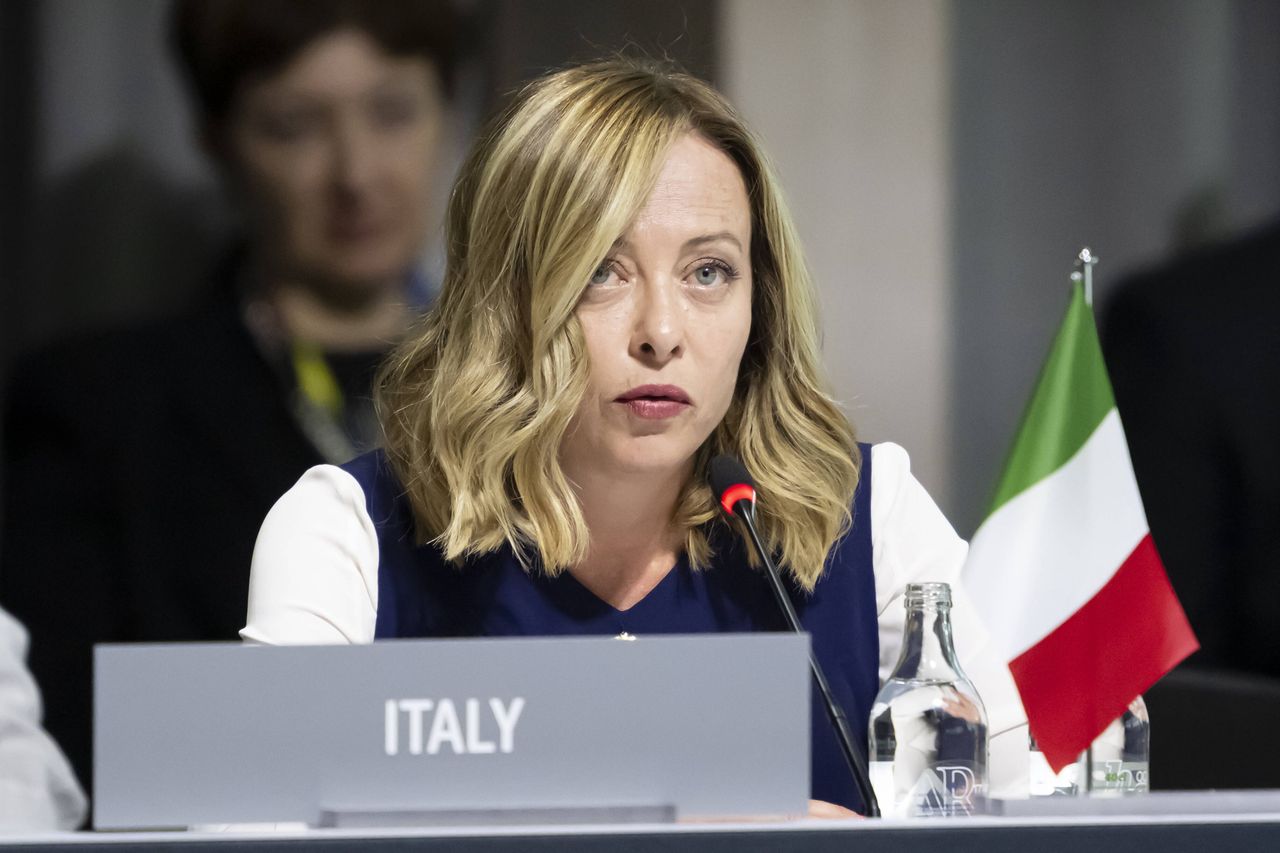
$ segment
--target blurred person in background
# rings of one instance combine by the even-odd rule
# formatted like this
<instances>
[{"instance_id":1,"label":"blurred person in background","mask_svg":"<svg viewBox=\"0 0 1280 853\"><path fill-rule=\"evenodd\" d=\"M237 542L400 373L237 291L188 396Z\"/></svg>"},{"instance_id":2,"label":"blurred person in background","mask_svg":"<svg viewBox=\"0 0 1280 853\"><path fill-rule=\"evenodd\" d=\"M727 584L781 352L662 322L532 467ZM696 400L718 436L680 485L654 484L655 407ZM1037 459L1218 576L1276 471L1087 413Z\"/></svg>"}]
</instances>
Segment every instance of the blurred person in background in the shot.
<instances>
[{"instance_id":1,"label":"blurred person in background","mask_svg":"<svg viewBox=\"0 0 1280 853\"><path fill-rule=\"evenodd\" d=\"M1280 352L1280 217L1250 232L1190 251L1172 262L1137 273L1118 284L1102 315L1102 340L1118 408L1130 441L1133 464L1155 542L1202 647L1188 664L1280 679L1280 621L1274 613L1280 594Z\"/></svg>"},{"instance_id":2,"label":"blurred person in background","mask_svg":"<svg viewBox=\"0 0 1280 853\"><path fill-rule=\"evenodd\" d=\"M442 0L178 0L173 13L172 44L195 101L199 136L242 218L244 234L215 271L191 270L210 279L210 297L195 311L169 322L65 342L28 357L14 369L7 394L4 430L3 528L0 532L0 598L31 632L30 665L45 693L47 724L86 785L91 777L91 649L99 642L234 640L243 622L250 558L259 521L276 498L314 464L344 462L377 441L370 389L376 365L403 333L430 293L417 267L428 234L429 204L453 81L455 30L451 6Z\"/></svg>"}]
</instances>

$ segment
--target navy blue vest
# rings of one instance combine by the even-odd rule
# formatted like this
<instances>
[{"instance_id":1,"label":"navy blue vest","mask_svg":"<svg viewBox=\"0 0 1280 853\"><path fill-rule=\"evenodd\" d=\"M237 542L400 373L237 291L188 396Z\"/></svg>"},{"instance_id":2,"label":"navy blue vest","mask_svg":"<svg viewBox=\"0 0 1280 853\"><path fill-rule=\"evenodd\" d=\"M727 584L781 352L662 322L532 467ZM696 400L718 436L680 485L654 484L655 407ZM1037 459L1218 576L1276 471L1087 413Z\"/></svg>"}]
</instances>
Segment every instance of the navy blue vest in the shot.
<instances>
[{"instance_id":1,"label":"navy blue vest","mask_svg":"<svg viewBox=\"0 0 1280 853\"><path fill-rule=\"evenodd\" d=\"M683 558L645 598L625 612L605 604L565 571L555 578L522 569L508 548L471 561L462 569L448 565L433 546L415 546L411 507L381 450L342 465L363 487L369 514L377 530L380 557L376 638L580 635L646 634L775 631L786 628L762 573L747 566L743 540L726 526L716 523L711 535L716 554L711 567L693 572ZM854 737L863 750L871 706L878 689L879 649L870 526L871 448L861 445L863 465L853 508L853 528L830 553L825 572L811 594L792 588L792 600L835 695L847 714ZM812 698L812 797L861 810L862 806L816 689Z\"/></svg>"}]
</instances>

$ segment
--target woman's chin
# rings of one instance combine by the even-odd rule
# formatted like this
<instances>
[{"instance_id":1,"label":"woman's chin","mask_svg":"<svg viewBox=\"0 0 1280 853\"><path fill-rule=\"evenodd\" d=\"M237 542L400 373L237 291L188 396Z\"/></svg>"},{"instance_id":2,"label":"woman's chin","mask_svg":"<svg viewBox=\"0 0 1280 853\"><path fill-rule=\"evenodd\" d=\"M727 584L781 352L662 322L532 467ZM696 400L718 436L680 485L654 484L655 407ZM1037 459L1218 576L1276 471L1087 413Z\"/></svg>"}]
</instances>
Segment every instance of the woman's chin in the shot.
<instances>
[{"instance_id":1,"label":"woman's chin","mask_svg":"<svg viewBox=\"0 0 1280 853\"><path fill-rule=\"evenodd\" d=\"M352 292L366 294L385 290L391 282L399 286L417 261L417 255L398 245L391 247L348 247L344 250L331 246L309 265L325 279Z\"/></svg>"},{"instance_id":2,"label":"woman's chin","mask_svg":"<svg viewBox=\"0 0 1280 853\"><path fill-rule=\"evenodd\" d=\"M637 476L654 476L682 474L687 471L697 450L697 446L686 447L684 442L671 442L668 436L649 436L627 442L623 448L618 448L613 457L614 467L619 473Z\"/></svg>"}]
</instances>

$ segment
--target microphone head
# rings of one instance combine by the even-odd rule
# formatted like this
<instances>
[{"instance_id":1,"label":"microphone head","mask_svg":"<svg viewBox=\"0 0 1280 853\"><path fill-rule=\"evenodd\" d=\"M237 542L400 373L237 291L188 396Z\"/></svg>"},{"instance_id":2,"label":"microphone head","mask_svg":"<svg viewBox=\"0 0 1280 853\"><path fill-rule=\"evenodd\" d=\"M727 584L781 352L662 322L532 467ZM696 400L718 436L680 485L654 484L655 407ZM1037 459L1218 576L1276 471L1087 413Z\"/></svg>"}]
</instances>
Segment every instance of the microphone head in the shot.
<instances>
[{"instance_id":1,"label":"microphone head","mask_svg":"<svg viewBox=\"0 0 1280 853\"><path fill-rule=\"evenodd\" d=\"M708 474L709 484L724 510L730 515L736 515L735 509L740 501L749 500L753 506L756 498L754 482L745 468L737 459L727 455L721 455L714 458L709 465Z\"/></svg>"}]
</instances>

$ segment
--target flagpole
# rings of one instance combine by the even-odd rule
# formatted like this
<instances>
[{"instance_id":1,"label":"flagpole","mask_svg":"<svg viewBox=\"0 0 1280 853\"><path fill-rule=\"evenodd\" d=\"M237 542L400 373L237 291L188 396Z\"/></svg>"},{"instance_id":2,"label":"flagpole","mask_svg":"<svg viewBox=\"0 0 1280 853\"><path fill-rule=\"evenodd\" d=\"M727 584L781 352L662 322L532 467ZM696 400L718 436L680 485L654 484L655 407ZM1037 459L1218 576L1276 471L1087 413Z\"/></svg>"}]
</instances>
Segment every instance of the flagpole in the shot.
<instances>
[{"instance_id":1,"label":"flagpole","mask_svg":"<svg viewBox=\"0 0 1280 853\"><path fill-rule=\"evenodd\" d=\"M1093 299L1092 272L1094 266L1099 260L1088 247L1083 247L1078 254L1075 263L1075 270L1071 275L1072 282L1083 281L1086 304L1092 309Z\"/></svg>"}]
</instances>

